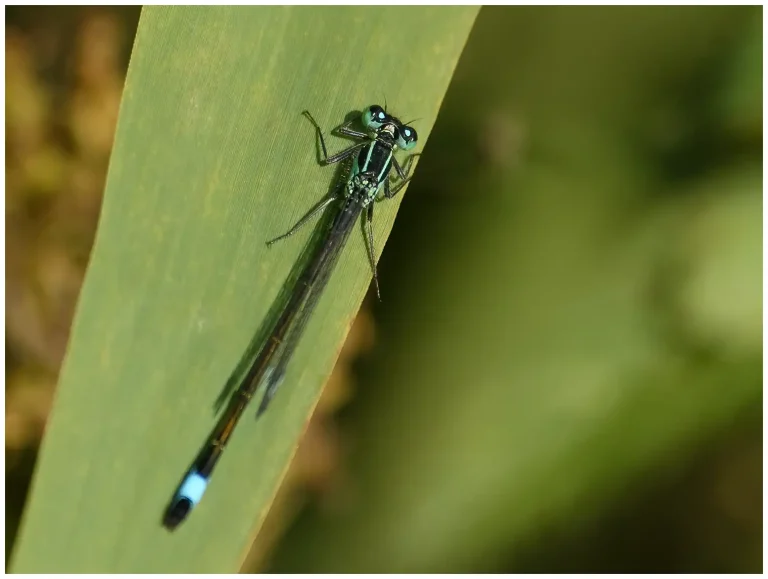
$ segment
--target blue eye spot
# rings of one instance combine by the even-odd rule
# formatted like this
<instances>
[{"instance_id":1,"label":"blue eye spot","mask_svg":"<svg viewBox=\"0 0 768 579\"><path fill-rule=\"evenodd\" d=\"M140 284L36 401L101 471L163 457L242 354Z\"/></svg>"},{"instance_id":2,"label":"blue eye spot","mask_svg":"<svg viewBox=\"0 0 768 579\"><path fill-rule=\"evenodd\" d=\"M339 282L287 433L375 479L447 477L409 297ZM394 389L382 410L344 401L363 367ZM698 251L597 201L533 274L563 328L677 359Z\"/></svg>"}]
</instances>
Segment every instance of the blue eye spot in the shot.
<instances>
[{"instance_id":1,"label":"blue eye spot","mask_svg":"<svg viewBox=\"0 0 768 579\"><path fill-rule=\"evenodd\" d=\"M397 138L397 146L404 150L410 150L414 148L418 137L416 131L412 128L408 126L401 126L399 128L399 135Z\"/></svg>"},{"instance_id":2,"label":"blue eye spot","mask_svg":"<svg viewBox=\"0 0 768 579\"><path fill-rule=\"evenodd\" d=\"M372 105L364 110L361 121L366 128L375 130L381 127L385 123L387 122L388 116L382 107L378 105Z\"/></svg>"}]
</instances>

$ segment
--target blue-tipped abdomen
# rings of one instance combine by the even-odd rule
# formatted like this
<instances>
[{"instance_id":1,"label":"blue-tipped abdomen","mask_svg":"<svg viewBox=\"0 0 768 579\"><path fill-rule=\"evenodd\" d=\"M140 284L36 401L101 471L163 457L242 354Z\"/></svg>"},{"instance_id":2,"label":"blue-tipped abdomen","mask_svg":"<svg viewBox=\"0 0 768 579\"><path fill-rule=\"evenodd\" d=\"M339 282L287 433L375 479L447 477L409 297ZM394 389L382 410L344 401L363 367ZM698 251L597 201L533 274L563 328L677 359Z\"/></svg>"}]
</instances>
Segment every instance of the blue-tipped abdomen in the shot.
<instances>
[{"instance_id":1,"label":"blue-tipped abdomen","mask_svg":"<svg viewBox=\"0 0 768 579\"><path fill-rule=\"evenodd\" d=\"M183 521L191 510L201 499L208 484L208 480L197 472L193 471L186 476L174 498L167 510L163 522L164 526L171 530Z\"/></svg>"}]
</instances>

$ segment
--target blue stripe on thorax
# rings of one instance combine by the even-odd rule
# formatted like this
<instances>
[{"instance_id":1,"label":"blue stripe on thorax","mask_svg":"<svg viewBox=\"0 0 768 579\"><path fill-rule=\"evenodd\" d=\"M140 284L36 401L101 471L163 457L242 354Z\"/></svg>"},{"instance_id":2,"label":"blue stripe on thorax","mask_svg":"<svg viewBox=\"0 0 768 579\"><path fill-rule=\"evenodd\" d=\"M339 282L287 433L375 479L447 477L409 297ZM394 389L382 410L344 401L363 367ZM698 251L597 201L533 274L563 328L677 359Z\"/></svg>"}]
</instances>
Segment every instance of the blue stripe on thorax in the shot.
<instances>
[{"instance_id":1,"label":"blue stripe on thorax","mask_svg":"<svg viewBox=\"0 0 768 579\"><path fill-rule=\"evenodd\" d=\"M375 144L375 141L368 146L368 153L366 159L366 160L361 170L361 172L365 172L368 170L368 166L370 163Z\"/></svg>"},{"instance_id":2,"label":"blue stripe on thorax","mask_svg":"<svg viewBox=\"0 0 768 579\"><path fill-rule=\"evenodd\" d=\"M392 151L390 148L388 156L377 179L377 183L381 184L383 180L386 176L388 174L391 162L392 156Z\"/></svg>"}]
</instances>

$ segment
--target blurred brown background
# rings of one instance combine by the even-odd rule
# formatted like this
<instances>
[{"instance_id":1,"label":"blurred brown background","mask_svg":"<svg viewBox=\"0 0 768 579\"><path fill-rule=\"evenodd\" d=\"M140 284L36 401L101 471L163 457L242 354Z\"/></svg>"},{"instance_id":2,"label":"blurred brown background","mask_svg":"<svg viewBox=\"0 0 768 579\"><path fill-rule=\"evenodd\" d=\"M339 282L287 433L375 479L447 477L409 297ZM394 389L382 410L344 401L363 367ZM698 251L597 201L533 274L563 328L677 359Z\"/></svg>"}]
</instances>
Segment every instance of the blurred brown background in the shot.
<instances>
[{"instance_id":1,"label":"blurred brown background","mask_svg":"<svg viewBox=\"0 0 768 579\"><path fill-rule=\"evenodd\" d=\"M64 355L72 317L96 229L107 168L127 63L139 15L139 9L11 7L6 9L6 375L7 538L11 540L20 515L35 456L52 402L58 370Z\"/></svg>"},{"instance_id":2,"label":"blurred brown background","mask_svg":"<svg viewBox=\"0 0 768 579\"><path fill-rule=\"evenodd\" d=\"M15 8L6 8L6 497L7 553L11 547L48 413L96 226L123 83L139 15L139 8ZM672 467L633 481L612 507L564 525L545 526L531 533L525 544L510 545L508 559L494 566L496 571L663 571L758 572L762 570L762 409L755 404L743 410L732 428L714 433ZM353 387L352 361L376 347L375 317L367 307L361 314L280 495L244 569L264 569L281 538L280 553L269 568L280 571L302 539L305 505L322 505L328 489L350 474L344 464L344 438L354 437L354 420L337 422L336 411L352 399L350 415L354 418L358 403L364 410L366 390ZM660 113L643 127L648 143L661 152L657 169L680 181L726 159L730 163L753 162L762 151L762 125L749 108L762 81L727 72L713 78L736 79L724 105L684 119ZM525 160L525 146L536 139L522 118L501 106L471 124L451 123L462 97L448 95L430 143L449 160L455 176L469 163L492 170L512 171ZM725 18L692 9L678 17L682 47L689 32L702 46L717 45L719 50L700 48L701 56L726 71L751 70L761 43L750 40L761 12L727 13ZM379 273L383 279L398 279L394 255L412 239L418 239L419 221L429 214L430 184L440 182L438 163L425 159L397 223ZM696 102L711 86L712 79L702 75L700 87L690 82L680 91ZM483 8L475 32L492 31L494 15ZM467 79L472 52L457 70L456 85ZM553 12L541 9L535 18L546 21ZM298 519L298 530L283 534ZM708 356L706 346L695 355ZM606 25L595 17L594 27Z\"/></svg>"}]
</instances>

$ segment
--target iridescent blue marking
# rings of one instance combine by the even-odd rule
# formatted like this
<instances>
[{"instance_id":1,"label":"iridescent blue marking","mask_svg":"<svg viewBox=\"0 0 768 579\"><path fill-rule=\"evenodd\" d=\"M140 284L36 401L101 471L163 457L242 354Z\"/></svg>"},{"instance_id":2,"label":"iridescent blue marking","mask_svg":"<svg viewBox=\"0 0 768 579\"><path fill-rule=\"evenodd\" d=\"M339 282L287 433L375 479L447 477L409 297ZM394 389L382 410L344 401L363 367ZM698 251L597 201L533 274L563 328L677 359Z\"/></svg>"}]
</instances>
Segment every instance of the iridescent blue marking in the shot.
<instances>
[{"instance_id":1,"label":"iridescent blue marking","mask_svg":"<svg viewBox=\"0 0 768 579\"><path fill-rule=\"evenodd\" d=\"M195 506L201 499L206 489L208 483L207 479L198 473L193 471L185 479L178 492L177 497L180 498L186 498Z\"/></svg>"}]
</instances>

